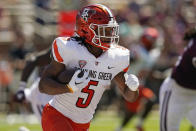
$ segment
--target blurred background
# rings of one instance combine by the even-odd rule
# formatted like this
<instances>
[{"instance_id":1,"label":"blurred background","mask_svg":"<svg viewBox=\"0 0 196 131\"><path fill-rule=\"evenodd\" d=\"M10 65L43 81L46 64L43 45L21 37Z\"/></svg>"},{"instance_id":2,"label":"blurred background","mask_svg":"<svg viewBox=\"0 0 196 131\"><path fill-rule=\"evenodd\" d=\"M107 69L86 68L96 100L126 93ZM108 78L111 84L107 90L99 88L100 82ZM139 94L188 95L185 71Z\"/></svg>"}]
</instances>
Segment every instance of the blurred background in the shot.
<instances>
[{"instance_id":1,"label":"blurred background","mask_svg":"<svg viewBox=\"0 0 196 131\"><path fill-rule=\"evenodd\" d=\"M142 128L146 131L159 131L159 114L158 95L160 86L163 80L170 74L170 70L174 65L178 57L182 52L187 43L183 39L184 33L190 28L195 27L196 15L196 0L0 0L0 131L18 131L20 126L26 126L33 131L41 131L41 127L38 121L34 116L32 112L31 107L28 103L20 104L13 102L12 97L18 88L21 72L25 65L25 59L32 53L38 52L50 46L56 36L70 36L74 33L75 17L78 9L89 4L98 3L106 5L112 9L120 26L120 40L119 44L124 46L130 49L132 58L129 73L135 73L139 78L142 86L151 90L152 96L144 96L145 100L139 101L140 108L133 112L135 117L121 130L138 131L137 124L142 113L146 108L150 100L150 110L144 123ZM118 131L125 115L126 102L121 97L115 87L115 83L112 83L111 90L106 91L99 105L93 121L90 130L95 131ZM181 131L189 130L190 124L185 120L182 125ZM34 78L33 74L29 83L30 85Z\"/></svg>"}]
</instances>

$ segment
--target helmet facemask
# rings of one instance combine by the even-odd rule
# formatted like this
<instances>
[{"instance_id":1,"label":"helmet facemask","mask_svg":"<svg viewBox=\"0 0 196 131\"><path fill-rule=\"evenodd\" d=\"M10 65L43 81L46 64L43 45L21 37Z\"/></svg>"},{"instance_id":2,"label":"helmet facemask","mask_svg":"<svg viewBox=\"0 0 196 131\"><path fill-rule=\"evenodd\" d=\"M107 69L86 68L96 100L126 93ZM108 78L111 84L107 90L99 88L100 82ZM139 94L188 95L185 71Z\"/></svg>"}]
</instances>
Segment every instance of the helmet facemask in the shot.
<instances>
[{"instance_id":1,"label":"helmet facemask","mask_svg":"<svg viewBox=\"0 0 196 131\"><path fill-rule=\"evenodd\" d=\"M92 43L99 47L100 47L104 50L106 50L110 48L111 44L118 44L119 40L119 25L117 23L109 24L95 24L91 23L89 27L93 32L94 33L94 37L92 39Z\"/></svg>"}]
</instances>

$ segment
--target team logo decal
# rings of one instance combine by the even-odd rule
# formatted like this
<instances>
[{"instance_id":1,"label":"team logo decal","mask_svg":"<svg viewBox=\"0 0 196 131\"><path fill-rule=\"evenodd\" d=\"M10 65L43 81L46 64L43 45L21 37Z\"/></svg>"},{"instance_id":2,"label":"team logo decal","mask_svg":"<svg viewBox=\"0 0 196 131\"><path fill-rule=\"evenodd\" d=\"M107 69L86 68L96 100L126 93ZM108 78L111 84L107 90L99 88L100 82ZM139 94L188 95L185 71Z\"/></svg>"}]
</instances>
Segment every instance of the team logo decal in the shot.
<instances>
[{"instance_id":1,"label":"team logo decal","mask_svg":"<svg viewBox=\"0 0 196 131\"><path fill-rule=\"evenodd\" d=\"M90 19L92 15L96 13L96 11L94 10L90 10L89 8L85 8L82 13L81 17L87 22L89 17Z\"/></svg>"},{"instance_id":2,"label":"team logo decal","mask_svg":"<svg viewBox=\"0 0 196 131\"><path fill-rule=\"evenodd\" d=\"M193 57L192 62L193 65L196 69L196 57Z\"/></svg>"},{"instance_id":3,"label":"team logo decal","mask_svg":"<svg viewBox=\"0 0 196 131\"><path fill-rule=\"evenodd\" d=\"M87 8L86 7L82 13L81 17L86 21L88 21L88 17L90 17L88 15L89 9Z\"/></svg>"},{"instance_id":4,"label":"team logo decal","mask_svg":"<svg viewBox=\"0 0 196 131\"><path fill-rule=\"evenodd\" d=\"M88 63L84 60L79 60L79 64L80 68L82 68Z\"/></svg>"}]
</instances>

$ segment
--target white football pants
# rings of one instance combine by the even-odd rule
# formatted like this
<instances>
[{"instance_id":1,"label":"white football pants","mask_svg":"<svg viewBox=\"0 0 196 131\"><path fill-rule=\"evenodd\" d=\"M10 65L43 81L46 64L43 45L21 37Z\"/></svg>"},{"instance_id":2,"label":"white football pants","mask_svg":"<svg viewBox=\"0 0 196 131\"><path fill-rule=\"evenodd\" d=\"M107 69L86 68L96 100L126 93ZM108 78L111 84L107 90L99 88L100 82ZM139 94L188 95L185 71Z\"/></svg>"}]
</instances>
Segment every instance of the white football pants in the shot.
<instances>
[{"instance_id":1,"label":"white football pants","mask_svg":"<svg viewBox=\"0 0 196 131\"><path fill-rule=\"evenodd\" d=\"M181 120L185 117L190 121L195 128L196 128L196 90L192 90L184 88L179 85L171 78L166 78L161 87L159 97L160 95L160 131L179 131L179 127Z\"/></svg>"}]
</instances>

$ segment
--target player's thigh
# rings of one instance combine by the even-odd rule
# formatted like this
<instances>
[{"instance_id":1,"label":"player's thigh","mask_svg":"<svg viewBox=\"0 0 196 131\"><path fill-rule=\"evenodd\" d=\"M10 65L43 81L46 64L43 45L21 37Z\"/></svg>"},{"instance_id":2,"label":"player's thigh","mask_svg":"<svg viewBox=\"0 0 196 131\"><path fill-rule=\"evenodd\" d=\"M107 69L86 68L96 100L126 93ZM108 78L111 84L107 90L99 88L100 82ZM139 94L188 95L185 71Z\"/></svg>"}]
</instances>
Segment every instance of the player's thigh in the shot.
<instances>
[{"instance_id":1,"label":"player's thigh","mask_svg":"<svg viewBox=\"0 0 196 131\"><path fill-rule=\"evenodd\" d=\"M55 110L55 109L50 106L46 105L44 108L43 112L42 113L42 125L43 131L73 131L73 129L70 122L61 114Z\"/></svg>"},{"instance_id":2,"label":"player's thigh","mask_svg":"<svg viewBox=\"0 0 196 131\"><path fill-rule=\"evenodd\" d=\"M183 103L180 103L182 102L178 100L178 97L176 97L176 94L171 94L168 106L166 110L166 115L164 116L168 118L165 118L167 126L168 131L177 131L179 130L179 126L181 121L185 116L187 108L186 107ZM174 93L176 92L171 92Z\"/></svg>"},{"instance_id":3,"label":"player's thigh","mask_svg":"<svg viewBox=\"0 0 196 131\"><path fill-rule=\"evenodd\" d=\"M185 113L185 108L182 106L184 106L178 98L179 96L175 90L172 90L175 88L173 84L173 80L169 79L162 84L160 95L160 127L161 131L178 131L179 125L181 120Z\"/></svg>"},{"instance_id":4,"label":"player's thigh","mask_svg":"<svg viewBox=\"0 0 196 131\"><path fill-rule=\"evenodd\" d=\"M161 100L160 109L160 130L163 131L167 131L168 126L167 122L168 124L168 118L169 120L168 115L168 108L170 107L171 110L171 107L169 105L169 101L171 96L171 90L167 90L167 91L162 92L162 98L159 100Z\"/></svg>"},{"instance_id":5,"label":"player's thigh","mask_svg":"<svg viewBox=\"0 0 196 131\"><path fill-rule=\"evenodd\" d=\"M196 99L195 97L194 99L194 103L190 103L191 109L188 113L187 116L187 118L196 129ZM196 97L196 95L194 96Z\"/></svg>"},{"instance_id":6,"label":"player's thigh","mask_svg":"<svg viewBox=\"0 0 196 131\"><path fill-rule=\"evenodd\" d=\"M196 129L196 109L193 110L191 110L188 114L187 118Z\"/></svg>"},{"instance_id":7,"label":"player's thigh","mask_svg":"<svg viewBox=\"0 0 196 131\"><path fill-rule=\"evenodd\" d=\"M160 112L160 127L161 131L177 131L179 130L179 126L180 122L184 116L185 112L185 108L183 108L181 104L176 101L175 96L172 91L166 91L164 96L163 101Z\"/></svg>"},{"instance_id":8,"label":"player's thigh","mask_svg":"<svg viewBox=\"0 0 196 131\"><path fill-rule=\"evenodd\" d=\"M63 121L55 121L55 122L51 131L74 131L74 130L71 125L69 121L65 119L61 120Z\"/></svg>"},{"instance_id":9,"label":"player's thigh","mask_svg":"<svg viewBox=\"0 0 196 131\"><path fill-rule=\"evenodd\" d=\"M166 93L167 92L171 90L171 85L170 78L166 78L168 79L165 79L160 88L159 97L160 97L159 101L160 99L159 104L160 102L160 109L162 109L162 107L167 96Z\"/></svg>"}]
</instances>

